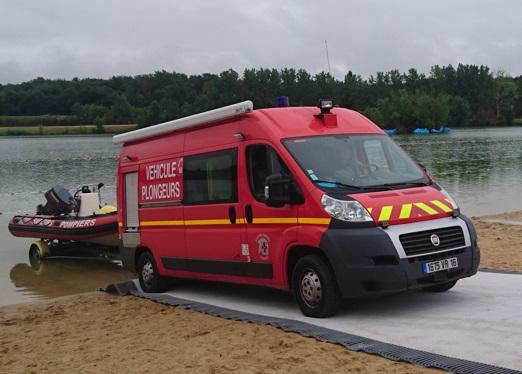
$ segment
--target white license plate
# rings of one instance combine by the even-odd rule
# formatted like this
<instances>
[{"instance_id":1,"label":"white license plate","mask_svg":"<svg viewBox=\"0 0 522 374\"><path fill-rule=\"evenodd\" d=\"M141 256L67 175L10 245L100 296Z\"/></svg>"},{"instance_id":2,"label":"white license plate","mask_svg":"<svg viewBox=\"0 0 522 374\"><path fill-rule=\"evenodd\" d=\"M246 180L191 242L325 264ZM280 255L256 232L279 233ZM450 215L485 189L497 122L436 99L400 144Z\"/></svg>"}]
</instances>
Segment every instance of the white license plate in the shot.
<instances>
[{"instance_id":1,"label":"white license plate","mask_svg":"<svg viewBox=\"0 0 522 374\"><path fill-rule=\"evenodd\" d=\"M458 261L456 257L452 257L454 258L450 258L431 262L425 263L423 265L423 273L425 274L437 272L454 268L458 267Z\"/></svg>"}]
</instances>

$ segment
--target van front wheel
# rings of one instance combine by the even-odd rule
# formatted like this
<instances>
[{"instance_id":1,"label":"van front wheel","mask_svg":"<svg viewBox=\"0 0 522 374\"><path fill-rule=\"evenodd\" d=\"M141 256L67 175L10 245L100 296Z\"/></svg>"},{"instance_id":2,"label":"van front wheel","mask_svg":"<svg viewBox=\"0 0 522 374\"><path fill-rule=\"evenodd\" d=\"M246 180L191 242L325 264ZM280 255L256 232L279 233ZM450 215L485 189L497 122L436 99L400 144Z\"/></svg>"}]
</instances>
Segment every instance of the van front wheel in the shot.
<instances>
[{"instance_id":1,"label":"van front wheel","mask_svg":"<svg viewBox=\"0 0 522 374\"><path fill-rule=\"evenodd\" d=\"M333 272L328 264L322 258L312 255L307 255L298 260L294 268L292 275L292 288L295 297L303 314L310 317L321 318L328 317L334 315L339 308L341 301L341 297Z\"/></svg>"},{"instance_id":2,"label":"van front wheel","mask_svg":"<svg viewBox=\"0 0 522 374\"><path fill-rule=\"evenodd\" d=\"M139 257L137 266L139 282L141 287L144 292L151 293L163 292L166 288L166 282L164 278L160 275L155 261L153 255L149 252L143 252Z\"/></svg>"}]
</instances>

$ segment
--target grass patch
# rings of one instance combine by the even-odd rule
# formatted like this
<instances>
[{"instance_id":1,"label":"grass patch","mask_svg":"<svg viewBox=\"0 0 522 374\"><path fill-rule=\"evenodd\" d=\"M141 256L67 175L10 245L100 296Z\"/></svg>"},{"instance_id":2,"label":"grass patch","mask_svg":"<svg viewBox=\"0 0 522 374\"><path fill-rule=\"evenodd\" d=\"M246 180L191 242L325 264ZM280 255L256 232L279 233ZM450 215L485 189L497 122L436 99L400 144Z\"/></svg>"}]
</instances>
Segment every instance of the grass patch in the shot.
<instances>
[{"instance_id":1,"label":"grass patch","mask_svg":"<svg viewBox=\"0 0 522 374\"><path fill-rule=\"evenodd\" d=\"M6 131L5 135L10 136L19 136L32 135L27 131L14 128L10 128Z\"/></svg>"},{"instance_id":2,"label":"grass patch","mask_svg":"<svg viewBox=\"0 0 522 374\"><path fill-rule=\"evenodd\" d=\"M81 124L81 122L76 115L42 115L40 116L0 116L0 126L10 126L27 127L42 126L65 125L77 125Z\"/></svg>"},{"instance_id":3,"label":"grass patch","mask_svg":"<svg viewBox=\"0 0 522 374\"><path fill-rule=\"evenodd\" d=\"M0 136L26 136L49 135L88 135L97 133L95 125L70 125L66 126L62 125L54 125L52 126L33 126L20 128L16 126L12 127L0 127ZM113 124L111 125L103 125L104 133L109 134L117 134L130 131L136 129L136 125L132 124L118 125Z\"/></svg>"}]
</instances>

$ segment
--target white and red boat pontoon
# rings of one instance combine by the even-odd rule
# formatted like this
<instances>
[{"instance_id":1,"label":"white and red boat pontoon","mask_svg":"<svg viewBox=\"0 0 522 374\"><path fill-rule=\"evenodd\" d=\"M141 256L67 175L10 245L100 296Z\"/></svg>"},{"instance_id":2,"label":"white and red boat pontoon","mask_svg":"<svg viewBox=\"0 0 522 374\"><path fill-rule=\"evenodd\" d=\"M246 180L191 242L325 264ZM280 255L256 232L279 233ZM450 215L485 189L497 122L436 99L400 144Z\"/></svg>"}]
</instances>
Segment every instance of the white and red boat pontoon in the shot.
<instances>
[{"instance_id":1,"label":"white and red boat pontoon","mask_svg":"<svg viewBox=\"0 0 522 374\"><path fill-rule=\"evenodd\" d=\"M73 197L65 188L58 185L54 187L45 194L47 201L46 206L38 205L36 214L16 215L10 221L8 227L11 234L17 237L28 237L42 239L34 244L39 253L31 254L44 257L50 254L50 247L67 243L72 243L76 244L83 243L96 246L113 248L118 246L118 221L116 207L109 205L101 206L99 190L104 184L100 184L96 187L84 186L77 190Z\"/></svg>"}]
</instances>

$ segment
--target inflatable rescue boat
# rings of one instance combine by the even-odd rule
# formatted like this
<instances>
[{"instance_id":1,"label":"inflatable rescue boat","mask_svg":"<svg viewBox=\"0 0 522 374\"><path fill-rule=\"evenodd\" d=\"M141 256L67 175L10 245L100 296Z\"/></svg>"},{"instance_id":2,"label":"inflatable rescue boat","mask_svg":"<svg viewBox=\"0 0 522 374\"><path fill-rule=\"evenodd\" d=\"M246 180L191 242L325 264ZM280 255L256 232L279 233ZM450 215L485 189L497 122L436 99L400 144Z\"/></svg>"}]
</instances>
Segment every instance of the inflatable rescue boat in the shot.
<instances>
[{"instance_id":1,"label":"inflatable rescue boat","mask_svg":"<svg viewBox=\"0 0 522 374\"><path fill-rule=\"evenodd\" d=\"M101 206L99 189L104 185L100 183L97 187L82 186L73 197L66 189L59 185L55 186L45 194L47 202L45 205L38 205L36 215L15 215L9 223L8 228L11 234L17 237L25 237L38 238L47 243L55 241L60 243L67 242L77 242L94 244L109 247L116 247L118 243L118 224L116 208L110 205Z\"/></svg>"}]
</instances>

